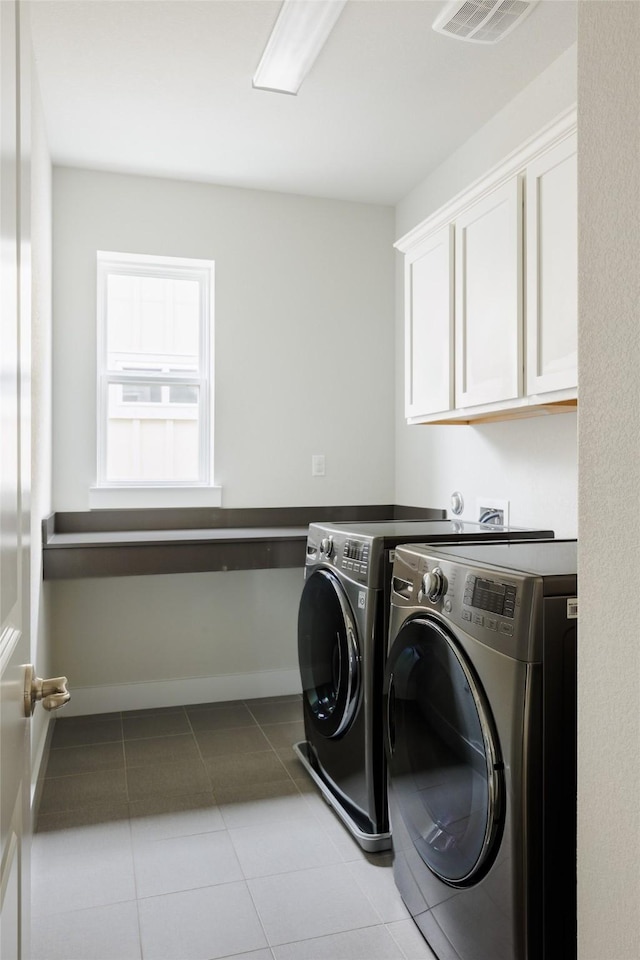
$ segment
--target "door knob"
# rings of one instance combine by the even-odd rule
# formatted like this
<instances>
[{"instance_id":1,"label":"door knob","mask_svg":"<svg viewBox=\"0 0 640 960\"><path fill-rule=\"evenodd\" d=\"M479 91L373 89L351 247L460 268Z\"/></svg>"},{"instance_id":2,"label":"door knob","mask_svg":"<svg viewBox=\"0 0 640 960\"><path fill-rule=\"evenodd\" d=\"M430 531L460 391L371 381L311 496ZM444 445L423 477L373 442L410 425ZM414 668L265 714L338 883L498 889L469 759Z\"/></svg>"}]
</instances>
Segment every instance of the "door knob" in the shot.
<instances>
[{"instance_id":1,"label":"door knob","mask_svg":"<svg viewBox=\"0 0 640 960\"><path fill-rule=\"evenodd\" d=\"M70 694L67 688L68 681L66 677L51 678L44 680L36 676L34 666L30 664L25 667L24 706L26 716L30 717L33 713L37 702L41 700L43 708L49 711L60 708L70 700Z\"/></svg>"}]
</instances>

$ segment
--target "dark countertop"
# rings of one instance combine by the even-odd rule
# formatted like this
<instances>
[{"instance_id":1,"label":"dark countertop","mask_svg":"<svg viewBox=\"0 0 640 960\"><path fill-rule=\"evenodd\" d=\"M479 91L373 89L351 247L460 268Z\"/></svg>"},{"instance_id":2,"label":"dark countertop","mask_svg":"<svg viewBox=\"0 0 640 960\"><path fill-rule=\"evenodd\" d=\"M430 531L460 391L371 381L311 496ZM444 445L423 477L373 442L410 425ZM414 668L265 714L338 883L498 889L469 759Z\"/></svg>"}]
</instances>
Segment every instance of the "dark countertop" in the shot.
<instances>
[{"instance_id":1,"label":"dark countertop","mask_svg":"<svg viewBox=\"0 0 640 960\"><path fill-rule=\"evenodd\" d=\"M117 544L138 546L145 545L192 543L218 543L226 541L237 542L286 539L299 539L306 540L308 527L237 528L158 530L97 531L82 533L53 533L47 541L46 548L59 549L83 547L103 547Z\"/></svg>"},{"instance_id":2,"label":"dark countertop","mask_svg":"<svg viewBox=\"0 0 640 960\"><path fill-rule=\"evenodd\" d=\"M106 510L53 514L43 521L43 576L45 580L279 568L304 568L308 523L330 519L343 522L391 519L442 519L446 512L438 509L405 507L396 505L357 505L344 507L248 508L244 509Z\"/></svg>"}]
</instances>

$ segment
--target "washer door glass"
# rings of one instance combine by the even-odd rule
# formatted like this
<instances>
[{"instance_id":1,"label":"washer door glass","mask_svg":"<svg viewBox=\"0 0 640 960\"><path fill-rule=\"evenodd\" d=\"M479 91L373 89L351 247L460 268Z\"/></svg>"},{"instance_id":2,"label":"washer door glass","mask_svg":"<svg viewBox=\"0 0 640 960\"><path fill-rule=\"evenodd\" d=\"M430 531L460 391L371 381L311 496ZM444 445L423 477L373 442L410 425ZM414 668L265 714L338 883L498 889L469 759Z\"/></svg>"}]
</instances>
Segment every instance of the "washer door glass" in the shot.
<instances>
[{"instance_id":1,"label":"washer door glass","mask_svg":"<svg viewBox=\"0 0 640 960\"><path fill-rule=\"evenodd\" d=\"M329 571L321 569L314 572L308 579L303 590L299 609L298 626L298 649L300 670L307 715L318 732L325 737L337 737L344 733L350 724L356 709L360 686L360 659L354 622L348 600L338 579Z\"/></svg>"},{"instance_id":2,"label":"washer door glass","mask_svg":"<svg viewBox=\"0 0 640 960\"><path fill-rule=\"evenodd\" d=\"M502 827L504 776L488 706L471 668L453 638L435 621L425 618L408 621L400 630L393 645L387 664L389 768L394 799L422 860L437 877L454 886L468 885L480 879L492 861Z\"/></svg>"}]
</instances>

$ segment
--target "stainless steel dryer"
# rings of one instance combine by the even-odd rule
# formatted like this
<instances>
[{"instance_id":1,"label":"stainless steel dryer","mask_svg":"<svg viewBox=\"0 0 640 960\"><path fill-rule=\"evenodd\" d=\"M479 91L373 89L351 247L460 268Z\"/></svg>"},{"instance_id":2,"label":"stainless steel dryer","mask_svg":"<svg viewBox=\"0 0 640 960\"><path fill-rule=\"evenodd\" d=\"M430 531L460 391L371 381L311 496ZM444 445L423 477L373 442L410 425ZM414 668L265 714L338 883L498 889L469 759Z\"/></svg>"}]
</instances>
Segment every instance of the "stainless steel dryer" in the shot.
<instances>
[{"instance_id":1,"label":"stainless steel dryer","mask_svg":"<svg viewBox=\"0 0 640 960\"><path fill-rule=\"evenodd\" d=\"M477 523L441 520L433 521L385 521L362 523L311 524L309 529L305 573L306 582L301 597L298 622L298 651L303 693L305 740L294 747L302 763L340 818L365 850L374 851L390 848L382 715L382 689L387 636L391 573L394 547L403 542L453 543L546 538L553 536L553 531L529 531Z\"/></svg>"},{"instance_id":2,"label":"stainless steel dryer","mask_svg":"<svg viewBox=\"0 0 640 960\"><path fill-rule=\"evenodd\" d=\"M393 571L388 658L383 686L395 881L411 914L439 960L572 960L576 955L576 675L577 609L576 541L437 547L410 545L397 547Z\"/></svg>"}]
</instances>

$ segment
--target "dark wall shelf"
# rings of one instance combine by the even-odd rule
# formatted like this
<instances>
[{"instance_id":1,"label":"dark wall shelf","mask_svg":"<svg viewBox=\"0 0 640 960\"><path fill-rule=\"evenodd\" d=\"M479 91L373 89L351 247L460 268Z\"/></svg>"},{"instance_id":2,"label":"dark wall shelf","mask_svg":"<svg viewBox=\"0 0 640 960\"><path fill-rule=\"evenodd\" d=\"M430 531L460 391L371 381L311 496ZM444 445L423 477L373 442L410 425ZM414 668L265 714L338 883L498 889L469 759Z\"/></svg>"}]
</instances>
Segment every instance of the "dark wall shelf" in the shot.
<instances>
[{"instance_id":1,"label":"dark wall shelf","mask_svg":"<svg viewBox=\"0 0 640 960\"><path fill-rule=\"evenodd\" d=\"M312 522L331 521L370 521L390 519L443 519L447 514L444 510L396 505L356 505L352 506L236 509L176 509L106 510L55 513L43 520L43 576L46 580L184 573L194 572L304 567L308 524Z\"/></svg>"}]
</instances>

